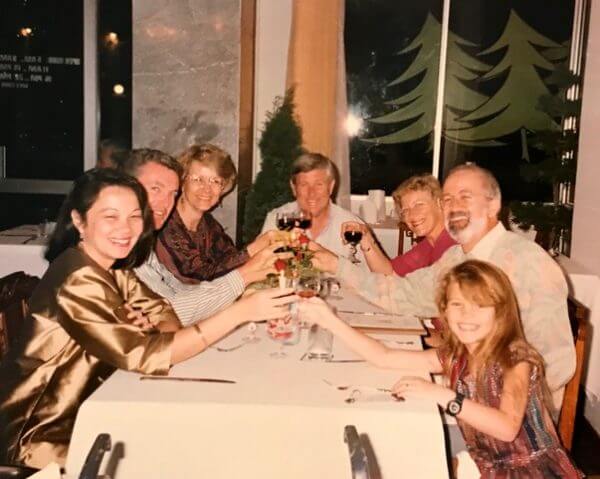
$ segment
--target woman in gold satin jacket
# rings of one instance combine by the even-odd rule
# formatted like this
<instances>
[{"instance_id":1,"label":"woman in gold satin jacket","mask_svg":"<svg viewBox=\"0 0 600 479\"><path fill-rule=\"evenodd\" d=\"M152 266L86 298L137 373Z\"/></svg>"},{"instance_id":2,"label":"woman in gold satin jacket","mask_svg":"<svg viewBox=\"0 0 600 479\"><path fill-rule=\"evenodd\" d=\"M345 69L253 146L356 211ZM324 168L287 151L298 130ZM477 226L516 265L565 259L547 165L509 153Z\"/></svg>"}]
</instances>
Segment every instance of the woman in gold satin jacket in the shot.
<instances>
[{"instance_id":1,"label":"woman in gold satin jacket","mask_svg":"<svg viewBox=\"0 0 600 479\"><path fill-rule=\"evenodd\" d=\"M198 353L242 323L250 319L281 316L281 306L294 300L294 296L282 297L280 291L266 290L241 300L199 325L181 328L174 312L168 302L154 293L136 278L131 269L144 261L152 246L152 221L143 187L134 179L116 171L95 169L87 172L76 181L59 214L56 230L50 240L46 256L51 263L29 301L29 313L17 345L0 364L0 461L42 468L52 460L64 465L71 433L79 406L116 368L147 374L168 374L170 366Z\"/></svg>"}]
</instances>

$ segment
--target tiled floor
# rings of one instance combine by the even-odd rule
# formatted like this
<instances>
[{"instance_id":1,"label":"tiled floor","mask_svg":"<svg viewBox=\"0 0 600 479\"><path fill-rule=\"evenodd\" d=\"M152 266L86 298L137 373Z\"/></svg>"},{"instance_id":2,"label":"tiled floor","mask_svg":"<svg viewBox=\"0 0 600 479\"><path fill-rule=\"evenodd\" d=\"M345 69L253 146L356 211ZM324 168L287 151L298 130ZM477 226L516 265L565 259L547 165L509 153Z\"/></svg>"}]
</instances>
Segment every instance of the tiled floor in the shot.
<instances>
[{"instance_id":1,"label":"tiled floor","mask_svg":"<svg viewBox=\"0 0 600 479\"><path fill-rule=\"evenodd\" d=\"M584 418L580 415L576 424L572 450L572 455L573 459L580 469L586 474L588 479L600 479L600 437Z\"/></svg>"}]
</instances>

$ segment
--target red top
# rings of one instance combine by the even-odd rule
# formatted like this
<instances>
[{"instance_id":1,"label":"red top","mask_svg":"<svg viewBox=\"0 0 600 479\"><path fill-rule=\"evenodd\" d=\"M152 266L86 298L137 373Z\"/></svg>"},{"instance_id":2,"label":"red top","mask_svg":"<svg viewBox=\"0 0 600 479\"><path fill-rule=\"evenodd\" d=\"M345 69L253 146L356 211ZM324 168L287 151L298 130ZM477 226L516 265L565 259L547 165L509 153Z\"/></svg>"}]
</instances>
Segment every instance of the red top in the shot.
<instances>
[{"instance_id":1,"label":"red top","mask_svg":"<svg viewBox=\"0 0 600 479\"><path fill-rule=\"evenodd\" d=\"M418 269L430 266L438 260L444 253L447 249L456 244L445 229L444 229L438 237L432 246L426 239L422 240L406 253L391 260L392 266L395 273L400 276L404 276Z\"/></svg>"}]
</instances>

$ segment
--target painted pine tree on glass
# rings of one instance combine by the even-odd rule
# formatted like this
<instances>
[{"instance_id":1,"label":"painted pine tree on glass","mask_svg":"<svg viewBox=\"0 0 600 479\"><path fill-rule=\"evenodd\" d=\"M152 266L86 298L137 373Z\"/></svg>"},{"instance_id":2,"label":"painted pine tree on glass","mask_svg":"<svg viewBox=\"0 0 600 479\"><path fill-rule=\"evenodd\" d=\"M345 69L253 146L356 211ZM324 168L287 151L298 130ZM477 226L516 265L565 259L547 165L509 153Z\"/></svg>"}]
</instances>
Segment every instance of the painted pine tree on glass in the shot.
<instances>
[{"instance_id":1,"label":"painted pine tree on glass","mask_svg":"<svg viewBox=\"0 0 600 479\"><path fill-rule=\"evenodd\" d=\"M390 113L368 120L377 124L398 124L404 122L408 124L387 135L366 139L365 141L387 144L410 142L432 134L434 125L439 72L441 24L429 13L419 33L408 46L398 53L407 54L419 50L416 58L400 76L388 84L388 88L399 85L420 75L424 75L417 86L405 94L386 103L396 109ZM468 87L465 83L474 80L490 68L488 64L466 53L463 47L474 47L475 45L450 32L448 42L444 123L445 132L465 127L465 123L457 123L457 119L462 115L475 109L484 103L489 97ZM456 139L451 132L447 139Z\"/></svg>"},{"instance_id":2,"label":"painted pine tree on glass","mask_svg":"<svg viewBox=\"0 0 600 479\"><path fill-rule=\"evenodd\" d=\"M551 93L540 76L538 69L553 71L556 66L540 52L544 49L561 49L561 45L539 33L526 23L512 9L502 35L494 44L479 54L486 55L506 48L506 53L497 65L480 77L481 81L492 80L502 75L508 75L496 93L485 103L468 114L458 119L470 127L456 130L453 134L458 138L470 142L478 142L497 138L521 131L523 138L527 131L557 130L561 127L549 114L537 108L538 99L542 96Z\"/></svg>"}]
</instances>

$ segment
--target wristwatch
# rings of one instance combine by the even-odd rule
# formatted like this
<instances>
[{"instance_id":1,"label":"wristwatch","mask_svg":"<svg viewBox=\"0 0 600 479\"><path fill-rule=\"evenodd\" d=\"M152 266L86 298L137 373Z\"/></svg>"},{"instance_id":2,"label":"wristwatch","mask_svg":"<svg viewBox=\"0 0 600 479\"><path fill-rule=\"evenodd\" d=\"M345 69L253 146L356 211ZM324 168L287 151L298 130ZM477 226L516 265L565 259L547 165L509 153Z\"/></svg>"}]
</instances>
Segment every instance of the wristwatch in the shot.
<instances>
[{"instance_id":1,"label":"wristwatch","mask_svg":"<svg viewBox=\"0 0 600 479\"><path fill-rule=\"evenodd\" d=\"M451 416L457 416L461 412L462 408L463 401L465 397L464 394L457 392L455 398L447 403L447 405L444 412Z\"/></svg>"}]
</instances>

